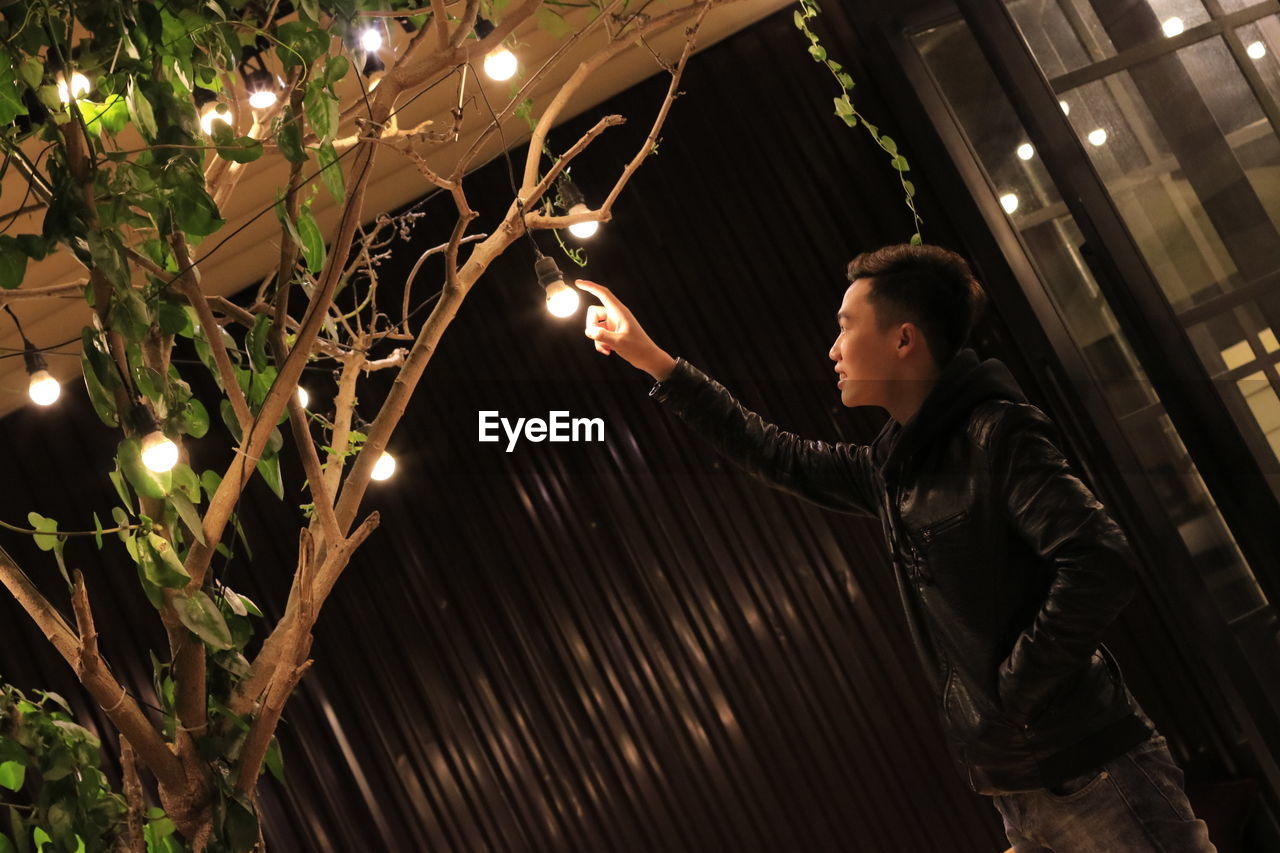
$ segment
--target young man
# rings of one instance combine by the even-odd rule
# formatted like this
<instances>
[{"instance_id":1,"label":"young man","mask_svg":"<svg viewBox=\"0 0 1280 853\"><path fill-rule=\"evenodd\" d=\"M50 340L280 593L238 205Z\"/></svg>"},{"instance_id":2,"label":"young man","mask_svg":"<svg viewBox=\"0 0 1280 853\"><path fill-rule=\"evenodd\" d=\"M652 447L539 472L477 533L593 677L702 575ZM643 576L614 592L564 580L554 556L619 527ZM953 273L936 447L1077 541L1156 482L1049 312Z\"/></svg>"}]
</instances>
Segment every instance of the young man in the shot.
<instances>
[{"instance_id":1,"label":"young man","mask_svg":"<svg viewBox=\"0 0 1280 853\"><path fill-rule=\"evenodd\" d=\"M604 304L589 308L585 333L605 355L615 352L656 379L651 395L747 473L828 509L880 518L914 644L935 691L947 742L972 791L993 797L1015 852L1213 851L1205 824L1194 816L1165 741L1131 696L1100 637L1135 591L1136 560L1123 533L1066 462L1049 419L1027 400L1005 366L964 346L983 296L965 260L934 246L895 245L857 256L848 266L849 285L838 310L839 335L829 352L844 406L880 406L892 416L871 445L806 440L782 430L741 406L722 385L655 345L628 310L605 286L579 281Z\"/></svg>"}]
</instances>

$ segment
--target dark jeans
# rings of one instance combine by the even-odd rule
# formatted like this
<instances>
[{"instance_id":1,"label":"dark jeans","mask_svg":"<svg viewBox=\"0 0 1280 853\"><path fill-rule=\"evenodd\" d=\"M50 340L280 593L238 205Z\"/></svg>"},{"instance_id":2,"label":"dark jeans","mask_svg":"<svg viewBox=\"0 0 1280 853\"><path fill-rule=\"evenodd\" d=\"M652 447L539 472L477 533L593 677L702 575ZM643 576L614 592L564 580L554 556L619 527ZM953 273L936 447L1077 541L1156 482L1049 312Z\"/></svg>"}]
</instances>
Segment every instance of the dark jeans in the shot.
<instances>
[{"instance_id":1,"label":"dark jeans","mask_svg":"<svg viewBox=\"0 0 1280 853\"><path fill-rule=\"evenodd\" d=\"M1183 773L1171 757L1165 738L1156 731L1150 739L1088 774L1068 780L1053 788L994 796L993 800L1004 821L1007 838L1017 853L1126 853L1130 851L1158 851L1162 853L1203 853L1216 850L1208 836L1206 824L1195 817L1183 789Z\"/></svg>"}]
</instances>

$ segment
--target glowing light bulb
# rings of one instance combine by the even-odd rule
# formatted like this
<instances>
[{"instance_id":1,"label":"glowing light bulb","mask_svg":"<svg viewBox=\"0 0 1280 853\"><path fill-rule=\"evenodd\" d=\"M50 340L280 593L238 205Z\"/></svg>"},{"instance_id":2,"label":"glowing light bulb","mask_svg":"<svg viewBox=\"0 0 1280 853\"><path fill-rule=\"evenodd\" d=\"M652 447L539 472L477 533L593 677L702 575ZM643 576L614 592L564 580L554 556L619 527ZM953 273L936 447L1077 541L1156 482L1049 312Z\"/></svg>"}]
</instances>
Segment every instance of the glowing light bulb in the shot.
<instances>
[{"instance_id":1,"label":"glowing light bulb","mask_svg":"<svg viewBox=\"0 0 1280 853\"><path fill-rule=\"evenodd\" d=\"M207 135L211 136L214 122L219 121L231 125L230 113L226 111L219 111L215 105L210 105L202 114L200 120L200 125L203 132Z\"/></svg>"},{"instance_id":2,"label":"glowing light bulb","mask_svg":"<svg viewBox=\"0 0 1280 853\"><path fill-rule=\"evenodd\" d=\"M58 79L57 84L57 93L60 101L64 104L69 104L73 98L78 100L90 91L91 85L87 77L79 72L73 72L69 89L65 79Z\"/></svg>"},{"instance_id":3,"label":"glowing light bulb","mask_svg":"<svg viewBox=\"0 0 1280 853\"><path fill-rule=\"evenodd\" d=\"M562 281L553 284L547 288L547 309L553 315L559 317L567 317L573 315L579 307L580 299L577 290L567 285Z\"/></svg>"},{"instance_id":4,"label":"glowing light bulb","mask_svg":"<svg viewBox=\"0 0 1280 853\"><path fill-rule=\"evenodd\" d=\"M302 386L298 386L296 394L300 407L307 408L309 403L309 395L306 389Z\"/></svg>"},{"instance_id":5,"label":"glowing light bulb","mask_svg":"<svg viewBox=\"0 0 1280 853\"><path fill-rule=\"evenodd\" d=\"M1166 37L1174 37L1182 33L1185 28L1183 20L1179 17L1172 17L1162 22L1162 29Z\"/></svg>"},{"instance_id":6,"label":"glowing light bulb","mask_svg":"<svg viewBox=\"0 0 1280 853\"><path fill-rule=\"evenodd\" d=\"M176 465L179 455L179 450L176 444L167 438L159 429L151 432L142 439L141 446L141 456L144 466L153 472L160 473L169 471Z\"/></svg>"},{"instance_id":7,"label":"glowing light bulb","mask_svg":"<svg viewBox=\"0 0 1280 853\"><path fill-rule=\"evenodd\" d=\"M499 47L487 54L483 64L486 73L492 80L503 81L510 79L518 69L518 60L512 52L503 47Z\"/></svg>"},{"instance_id":8,"label":"glowing light bulb","mask_svg":"<svg viewBox=\"0 0 1280 853\"><path fill-rule=\"evenodd\" d=\"M1000 202L1006 213L1011 214L1015 212L1019 205L1019 200L1016 194L1011 193L1000 196Z\"/></svg>"},{"instance_id":9,"label":"glowing light bulb","mask_svg":"<svg viewBox=\"0 0 1280 853\"><path fill-rule=\"evenodd\" d=\"M383 47L383 37L381 31L374 26L364 30L360 35L360 42L362 49L366 52L373 52L379 50Z\"/></svg>"},{"instance_id":10,"label":"glowing light bulb","mask_svg":"<svg viewBox=\"0 0 1280 853\"><path fill-rule=\"evenodd\" d=\"M1034 157L1034 147L1029 143L1022 143L1016 150L1016 154L1021 160L1028 161Z\"/></svg>"},{"instance_id":11,"label":"glowing light bulb","mask_svg":"<svg viewBox=\"0 0 1280 853\"><path fill-rule=\"evenodd\" d=\"M60 384L47 370L41 369L31 373L28 392L31 400L39 406L48 406L54 403L60 396Z\"/></svg>"},{"instance_id":12,"label":"glowing light bulb","mask_svg":"<svg viewBox=\"0 0 1280 853\"><path fill-rule=\"evenodd\" d=\"M1103 129L1099 128L1090 132L1087 137L1088 141L1095 146L1100 146L1106 143L1107 139L1107 132Z\"/></svg>"},{"instance_id":13,"label":"glowing light bulb","mask_svg":"<svg viewBox=\"0 0 1280 853\"><path fill-rule=\"evenodd\" d=\"M384 481L390 478L394 474L396 467L396 462L394 457L390 454L384 451L375 464L371 473L371 478L375 480Z\"/></svg>"},{"instance_id":14,"label":"glowing light bulb","mask_svg":"<svg viewBox=\"0 0 1280 853\"><path fill-rule=\"evenodd\" d=\"M1247 45L1246 52L1249 57L1256 60L1261 59L1266 55L1266 47L1262 41L1255 41Z\"/></svg>"},{"instance_id":15,"label":"glowing light bulb","mask_svg":"<svg viewBox=\"0 0 1280 853\"><path fill-rule=\"evenodd\" d=\"M586 239L592 237L598 230L600 223L595 220L589 220L569 225L569 232L580 239ZM587 212L591 209L584 203L579 203L572 206L568 211L569 215L580 213Z\"/></svg>"},{"instance_id":16,"label":"glowing light bulb","mask_svg":"<svg viewBox=\"0 0 1280 853\"><path fill-rule=\"evenodd\" d=\"M1065 115L1069 115L1070 109L1069 103L1064 100L1060 100L1059 105Z\"/></svg>"},{"instance_id":17,"label":"glowing light bulb","mask_svg":"<svg viewBox=\"0 0 1280 853\"><path fill-rule=\"evenodd\" d=\"M265 109L270 107L276 103L277 99L277 94L273 91L269 89L260 89L250 94L249 101L250 106L255 109Z\"/></svg>"}]
</instances>

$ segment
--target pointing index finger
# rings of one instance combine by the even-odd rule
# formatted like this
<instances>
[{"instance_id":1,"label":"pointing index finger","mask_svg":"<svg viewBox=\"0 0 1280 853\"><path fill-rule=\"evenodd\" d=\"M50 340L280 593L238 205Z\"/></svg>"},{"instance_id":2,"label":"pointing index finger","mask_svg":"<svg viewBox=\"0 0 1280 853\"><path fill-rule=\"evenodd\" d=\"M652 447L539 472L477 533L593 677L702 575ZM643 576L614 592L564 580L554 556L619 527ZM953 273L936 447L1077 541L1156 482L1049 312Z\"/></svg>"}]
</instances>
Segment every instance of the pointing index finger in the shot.
<instances>
[{"instance_id":1,"label":"pointing index finger","mask_svg":"<svg viewBox=\"0 0 1280 853\"><path fill-rule=\"evenodd\" d=\"M606 307L616 310L624 310L621 304L607 287L588 280L576 279L575 284L580 288L596 295Z\"/></svg>"}]
</instances>

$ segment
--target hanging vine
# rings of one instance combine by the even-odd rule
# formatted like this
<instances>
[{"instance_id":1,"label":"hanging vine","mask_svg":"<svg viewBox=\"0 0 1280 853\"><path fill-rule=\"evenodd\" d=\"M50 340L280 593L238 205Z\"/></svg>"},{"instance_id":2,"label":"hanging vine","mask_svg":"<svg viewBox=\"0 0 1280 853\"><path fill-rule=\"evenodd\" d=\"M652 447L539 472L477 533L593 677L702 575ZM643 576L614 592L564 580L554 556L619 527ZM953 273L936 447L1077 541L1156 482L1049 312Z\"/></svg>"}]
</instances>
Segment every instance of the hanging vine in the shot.
<instances>
[{"instance_id":1,"label":"hanging vine","mask_svg":"<svg viewBox=\"0 0 1280 853\"><path fill-rule=\"evenodd\" d=\"M922 220L915 208L914 199L916 193L915 186L906 176L910 169L907 159L899 153L897 143L887 135L883 134L860 113L853 104L850 95L855 83L839 62L829 58L826 50L819 42L818 36L809 28L808 21L818 15L820 10L815 0L799 0L800 10L794 11L793 24L810 40L809 53L815 61L825 65L833 75L841 90L841 94L833 98L835 115L851 128L860 124L890 157L890 165L897 173L904 193L905 203L913 218L914 232L909 240L912 245L920 245L922 241L921 232Z\"/></svg>"}]
</instances>

